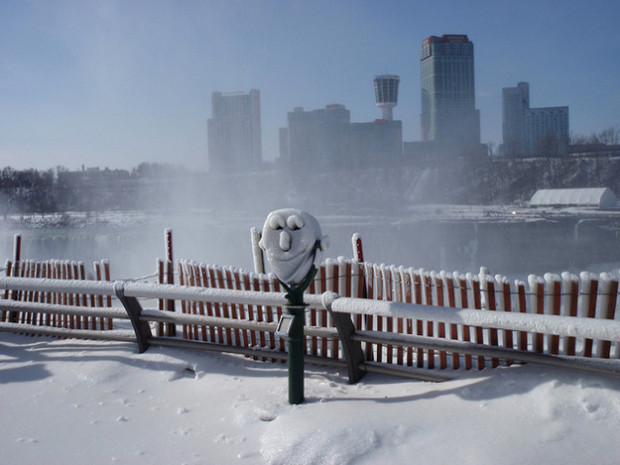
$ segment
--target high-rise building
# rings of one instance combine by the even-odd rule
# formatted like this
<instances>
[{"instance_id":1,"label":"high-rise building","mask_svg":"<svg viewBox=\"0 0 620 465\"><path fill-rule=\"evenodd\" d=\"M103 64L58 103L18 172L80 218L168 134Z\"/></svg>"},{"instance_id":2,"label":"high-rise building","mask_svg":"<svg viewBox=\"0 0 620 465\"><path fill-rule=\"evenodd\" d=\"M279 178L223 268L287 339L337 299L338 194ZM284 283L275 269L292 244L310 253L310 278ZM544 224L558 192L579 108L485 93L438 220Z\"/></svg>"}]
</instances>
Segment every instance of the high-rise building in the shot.
<instances>
[{"instance_id":1,"label":"high-rise building","mask_svg":"<svg viewBox=\"0 0 620 465\"><path fill-rule=\"evenodd\" d=\"M260 94L259 90L253 89L248 94L240 92L230 93L212 92L212 117L208 121L208 132L209 166L211 171L242 171L258 167L262 161Z\"/></svg>"},{"instance_id":2,"label":"high-rise building","mask_svg":"<svg viewBox=\"0 0 620 465\"><path fill-rule=\"evenodd\" d=\"M379 119L372 122L356 123L352 123L348 126L345 140L346 144L347 161L350 166L377 166L394 164L400 161L402 156L403 139L402 132L402 121L397 120Z\"/></svg>"},{"instance_id":3,"label":"high-rise building","mask_svg":"<svg viewBox=\"0 0 620 465\"><path fill-rule=\"evenodd\" d=\"M393 108L397 106L398 100L399 76L393 75L381 75L375 77L374 82L375 98L377 107L382 108L382 120L392 121L393 117Z\"/></svg>"},{"instance_id":4,"label":"high-rise building","mask_svg":"<svg viewBox=\"0 0 620 465\"><path fill-rule=\"evenodd\" d=\"M322 109L305 111L300 107L294 108L294 111L287 114L288 125L285 137L281 134L281 158L287 155L290 162L297 164L303 164L315 166L332 165L339 163L343 159L344 137L347 127L350 123L350 111L340 104L331 104Z\"/></svg>"},{"instance_id":5,"label":"high-rise building","mask_svg":"<svg viewBox=\"0 0 620 465\"><path fill-rule=\"evenodd\" d=\"M523 152L523 134L524 111L529 109L529 84L521 81L516 87L502 89L502 132L503 138L502 150L504 155L511 156L515 156Z\"/></svg>"},{"instance_id":6,"label":"high-rise building","mask_svg":"<svg viewBox=\"0 0 620 465\"><path fill-rule=\"evenodd\" d=\"M399 161L402 155L402 122L383 119L365 123L350 123L350 111L340 104L331 104L322 109L307 111L297 108L287 114L288 127L280 129L280 161L313 167L364 166L381 164Z\"/></svg>"},{"instance_id":7,"label":"high-rise building","mask_svg":"<svg viewBox=\"0 0 620 465\"><path fill-rule=\"evenodd\" d=\"M501 152L504 156L515 157L548 156L560 156L568 153L569 135L569 111L567 106L555 107L530 108L529 83L521 82L516 87L504 88L502 92L502 119L503 141Z\"/></svg>"},{"instance_id":8,"label":"high-rise building","mask_svg":"<svg viewBox=\"0 0 620 465\"><path fill-rule=\"evenodd\" d=\"M480 152L480 113L475 107L474 50L474 45L466 35L444 35L440 37L432 36L427 38L422 42L421 55L421 104L422 108L421 119L421 138L423 142L429 141L441 151L460 155Z\"/></svg>"}]
</instances>

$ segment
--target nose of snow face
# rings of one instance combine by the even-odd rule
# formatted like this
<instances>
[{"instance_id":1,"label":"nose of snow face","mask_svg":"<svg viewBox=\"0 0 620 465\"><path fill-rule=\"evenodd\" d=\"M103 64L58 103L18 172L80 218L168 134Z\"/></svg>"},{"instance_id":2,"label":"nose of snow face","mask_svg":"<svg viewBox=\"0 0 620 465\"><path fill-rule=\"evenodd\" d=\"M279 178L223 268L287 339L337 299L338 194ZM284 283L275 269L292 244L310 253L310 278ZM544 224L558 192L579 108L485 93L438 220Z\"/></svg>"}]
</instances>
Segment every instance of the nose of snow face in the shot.
<instances>
[{"instance_id":1,"label":"nose of snow face","mask_svg":"<svg viewBox=\"0 0 620 465\"><path fill-rule=\"evenodd\" d=\"M280 248L285 252L291 249L291 236L287 231L283 230L280 233L279 242Z\"/></svg>"}]
</instances>

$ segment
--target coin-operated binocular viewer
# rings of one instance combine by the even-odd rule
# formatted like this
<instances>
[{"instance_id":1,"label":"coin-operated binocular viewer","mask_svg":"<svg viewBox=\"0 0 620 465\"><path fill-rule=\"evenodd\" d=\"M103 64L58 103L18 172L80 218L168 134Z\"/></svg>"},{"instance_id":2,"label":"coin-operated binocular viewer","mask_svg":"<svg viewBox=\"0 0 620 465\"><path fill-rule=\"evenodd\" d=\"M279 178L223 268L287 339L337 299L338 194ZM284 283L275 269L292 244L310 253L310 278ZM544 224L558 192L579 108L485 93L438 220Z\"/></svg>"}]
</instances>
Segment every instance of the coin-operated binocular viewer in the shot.
<instances>
[{"instance_id":1,"label":"coin-operated binocular viewer","mask_svg":"<svg viewBox=\"0 0 620 465\"><path fill-rule=\"evenodd\" d=\"M274 211L269 214L264 225L261 240L259 245L266 253L267 260L277 278L287 292L288 304L285 308L286 313L282 316L276 333L288 340L289 395L289 404L301 404L304 399L304 326L306 305L303 301L303 294L313 280L316 273L315 261L317 257L317 251L326 249L328 237L322 235L318 221L308 213L295 209L288 208Z\"/></svg>"}]
</instances>

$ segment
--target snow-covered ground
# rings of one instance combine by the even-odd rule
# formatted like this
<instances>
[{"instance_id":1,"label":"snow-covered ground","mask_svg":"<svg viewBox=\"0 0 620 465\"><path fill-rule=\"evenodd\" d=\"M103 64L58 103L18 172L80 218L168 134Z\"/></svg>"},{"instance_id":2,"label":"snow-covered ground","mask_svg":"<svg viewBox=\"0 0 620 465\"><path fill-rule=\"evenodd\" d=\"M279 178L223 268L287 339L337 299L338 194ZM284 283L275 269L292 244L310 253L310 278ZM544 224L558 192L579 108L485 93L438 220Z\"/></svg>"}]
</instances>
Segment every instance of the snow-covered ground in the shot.
<instances>
[{"instance_id":1,"label":"snow-covered ground","mask_svg":"<svg viewBox=\"0 0 620 465\"><path fill-rule=\"evenodd\" d=\"M343 372L306 365L306 403L292 407L287 401L287 373L286 364L256 362L244 358L155 347L140 355L130 344L50 339L0 333L0 458L6 464L201 464L451 464L547 464L618 463L620 444L620 378L527 365L476 372L460 372L457 380L436 384L369 373L358 385L348 385Z\"/></svg>"}]
</instances>

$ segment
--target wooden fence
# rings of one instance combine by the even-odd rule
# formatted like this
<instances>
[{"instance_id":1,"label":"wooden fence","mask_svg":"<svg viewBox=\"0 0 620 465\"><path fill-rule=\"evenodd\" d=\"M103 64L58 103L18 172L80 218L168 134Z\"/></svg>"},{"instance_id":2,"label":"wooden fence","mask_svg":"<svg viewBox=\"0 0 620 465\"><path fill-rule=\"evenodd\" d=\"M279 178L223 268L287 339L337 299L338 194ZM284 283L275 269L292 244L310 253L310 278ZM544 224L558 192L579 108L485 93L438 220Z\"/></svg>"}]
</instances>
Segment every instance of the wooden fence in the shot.
<instances>
[{"instance_id":1,"label":"wooden fence","mask_svg":"<svg viewBox=\"0 0 620 465\"><path fill-rule=\"evenodd\" d=\"M476 274L433 272L418 269L374 264L363 261L360 239L353 244L356 259L328 259L321 266L307 293L317 296L329 291L348 297L440 307L472 309L484 312L503 312L588 318L594 320L618 320L618 277L604 273L599 275L589 273L536 276L530 276L527 283L519 281L511 282L502 276L491 276L485 268ZM423 319L356 313L351 316L355 330L392 335L408 335L543 354L602 359L620 358L620 342L551 334L542 328L537 332L473 326ZM158 282L172 285L176 275L181 286L239 291L281 292L280 284L273 275L202 264L185 260L173 261L171 232L166 231L167 255L165 260L158 260ZM367 362L387 365L431 369L480 369L512 364L510 359L413 346L387 341L378 342L363 341L361 345ZM262 349L275 353L286 352L285 341L274 336L272 329L245 329L220 325L176 324L159 321L155 330L156 335L237 347ZM262 323L276 323L284 311L282 306L178 299L179 309L172 298L158 298L159 309L185 314ZM87 277L82 263L56 261L42 262L22 261L18 254L6 266L6 276L110 281L110 268L108 262L95 263L94 275ZM0 321L81 329L112 330L112 319L56 314L4 310L0 312ZM25 302L97 307L112 307L112 296L48 292L36 292L9 290L3 298ZM334 331L326 331L324 336L316 331L306 337L307 356L335 361L344 359L342 345ZM325 307L310 307L306 313L307 327L334 329L334 323Z\"/></svg>"},{"instance_id":2,"label":"wooden fence","mask_svg":"<svg viewBox=\"0 0 620 465\"><path fill-rule=\"evenodd\" d=\"M344 297L366 298L376 300L498 312L512 312L615 320L618 299L618 276L583 273L579 276L565 273L561 276L548 274L543 277L530 276L528 284L518 281L511 283L503 276L492 276L484 269L478 274L431 272L419 269L363 263L341 257L337 260L328 259L320 268L308 292L314 294L332 291ZM620 344L606 341L521 331L514 331L410 319L358 314L351 317L357 330L431 337L544 354L602 358L620 358ZM388 344L363 343L363 349L367 361L432 369L482 369L513 363L508 360ZM178 261L179 284L210 288L280 292L280 285L273 275L257 274L231 268L203 265L188 261ZM273 338L272 334L217 330L212 327L184 325L183 338L243 346L258 347L284 351L284 342ZM277 321L283 312L281 307L222 304L203 304L183 300L180 307L183 313L268 322ZM307 337L306 346L308 355L337 359L342 357L342 350L337 338ZM334 323L325 309L310 308L306 314L306 325L313 327L333 327Z\"/></svg>"},{"instance_id":3,"label":"wooden fence","mask_svg":"<svg viewBox=\"0 0 620 465\"><path fill-rule=\"evenodd\" d=\"M94 269L92 274L87 275L84 263L72 261L49 260L45 261L21 260L21 238L18 234L15 238L14 255L13 260L6 260L5 271L7 277L60 279L65 280L87 280L110 281L110 265L106 259L93 264ZM24 311L0 311L0 321L5 322L76 329L105 330L113 330L113 322L111 318L82 317L66 314L46 314ZM81 295L70 293L24 291L12 291L4 292L4 298L16 301L57 305L104 308L110 308L113 304L110 296Z\"/></svg>"},{"instance_id":4,"label":"wooden fence","mask_svg":"<svg viewBox=\"0 0 620 465\"><path fill-rule=\"evenodd\" d=\"M354 329L352 317L358 315L409 319L432 320L438 323L477 326L489 330L536 331L544 327L547 334L620 342L620 321L607 321L603 324L595 319L549 315L504 313L485 311L342 297L333 292L328 291L319 295L305 295L304 299L311 307L328 311L336 323L336 328L306 327L304 331L307 337L325 337L339 340L343 348L342 358L336 359L306 355L306 359L312 363L346 368L350 384L358 382L367 371L404 376L431 381L444 381L453 377L450 372L398 366L394 364L365 361L362 349L362 343L382 344L491 357L620 375L620 367L617 363L602 363L591 358L552 355L451 340L440 338ZM284 360L288 354L279 350L184 339L179 337L153 335L153 326L159 323L228 330L272 333L276 331L276 323L270 323L151 309L144 309L138 299L170 299L189 302L218 304L280 307L288 304L285 293L246 291L124 281L106 282L0 277L0 288L4 290L114 296L121 301L123 308L93 308L43 304L0 299L0 310L21 311L48 314L65 314L83 317L106 316L120 320L130 320L133 332L121 329L105 331L50 327L20 323L0 322L0 331L8 331L62 337L118 341L137 343L139 351L144 352L152 345L240 354L261 359Z\"/></svg>"}]
</instances>

